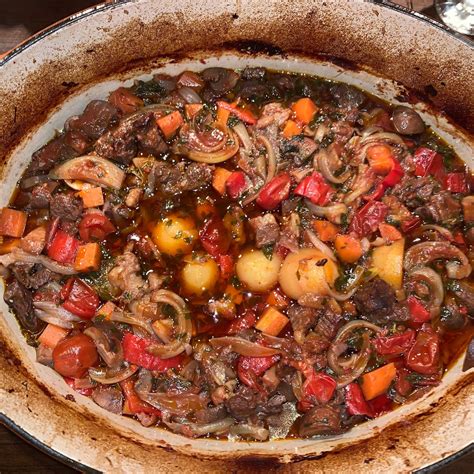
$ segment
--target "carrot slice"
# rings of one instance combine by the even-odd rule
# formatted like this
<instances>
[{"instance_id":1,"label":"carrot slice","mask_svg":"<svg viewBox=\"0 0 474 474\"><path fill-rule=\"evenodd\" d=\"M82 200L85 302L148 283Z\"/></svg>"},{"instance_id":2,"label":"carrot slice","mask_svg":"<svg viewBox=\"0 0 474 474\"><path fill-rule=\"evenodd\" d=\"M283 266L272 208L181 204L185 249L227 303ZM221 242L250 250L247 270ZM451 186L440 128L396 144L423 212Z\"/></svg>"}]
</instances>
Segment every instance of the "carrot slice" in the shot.
<instances>
[{"instance_id":1,"label":"carrot slice","mask_svg":"<svg viewBox=\"0 0 474 474\"><path fill-rule=\"evenodd\" d=\"M292 120L288 120L285 125L282 132L284 137L286 138L290 138L297 135L301 134L302 130L302 126L298 123Z\"/></svg>"},{"instance_id":2,"label":"carrot slice","mask_svg":"<svg viewBox=\"0 0 474 474\"><path fill-rule=\"evenodd\" d=\"M0 235L5 236L15 237L17 238L22 237L26 226L27 216L25 212L20 211L8 208L3 208L0 213Z\"/></svg>"},{"instance_id":3,"label":"carrot slice","mask_svg":"<svg viewBox=\"0 0 474 474\"><path fill-rule=\"evenodd\" d=\"M217 127L223 131L227 131L227 123L231 112L228 110L222 107L218 107L217 110L217 116L216 121L215 123Z\"/></svg>"},{"instance_id":4,"label":"carrot slice","mask_svg":"<svg viewBox=\"0 0 474 474\"><path fill-rule=\"evenodd\" d=\"M89 208L102 206L104 203L104 198L103 193L101 187L91 187L93 188L84 189L79 192L79 196L82 198L83 202L85 208Z\"/></svg>"},{"instance_id":5,"label":"carrot slice","mask_svg":"<svg viewBox=\"0 0 474 474\"><path fill-rule=\"evenodd\" d=\"M386 145L373 145L367 149L367 156L371 167L377 174L384 175L388 174L392 170L393 166L393 156L392 151L390 147Z\"/></svg>"},{"instance_id":6,"label":"carrot slice","mask_svg":"<svg viewBox=\"0 0 474 474\"><path fill-rule=\"evenodd\" d=\"M187 118L190 119L194 117L202 108L204 104L198 103L194 103L196 104L185 104L185 113Z\"/></svg>"},{"instance_id":7,"label":"carrot slice","mask_svg":"<svg viewBox=\"0 0 474 474\"><path fill-rule=\"evenodd\" d=\"M243 300L243 296L241 292L231 284L230 284L225 287L224 295L227 297L235 304L241 304Z\"/></svg>"},{"instance_id":8,"label":"carrot slice","mask_svg":"<svg viewBox=\"0 0 474 474\"><path fill-rule=\"evenodd\" d=\"M255 328L268 335L277 336L281 331L285 327L289 321L289 319L275 308L270 305L264 312L257 323L255 324Z\"/></svg>"},{"instance_id":9,"label":"carrot slice","mask_svg":"<svg viewBox=\"0 0 474 474\"><path fill-rule=\"evenodd\" d=\"M366 400L370 400L386 392L390 386L396 375L397 371L394 363L390 363L363 375L361 379L361 385L362 391Z\"/></svg>"},{"instance_id":10,"label":"carrot slice","mask_svg":"<svg viewBox=\"0 0 474 474\"><path fill-rule=\"evenodd\" d=\"M157 119L157 123L160 128L167 139L172 137L179 128L183 125L184 121L182 116L179 111L175 111L165 116Z\"/></svg>"},{"instance_id":11,"label":"carrot slice","mask_svg":"<svg viewBox=\"0 0 474 474\"><path fill-rule=\"evenodd\" d=\"M19 247L21 243L21 239L12 239L7 241L0 244L0 255L3 255L9 253L15 248Z\"/></svg>"},{"instance_id":12,"label":"carrot slice","mask_svg":"<svg viewBox=\"0 0 474 474\"><path fill-rule=\"evenodd\" d=\"M272 291L271 291L266 300L266 303L278 309L282 309L288 306L289 304L289 298L285 295L280 291L280 290L276 289Z\"/></svg>"},{"instance_id":13,"label":"carrot slice","mask_svg":"<svg viewBox=\"0 0 474 474\"><path fill-rule=\"evenodd\" d=\"M101 260L101 251L99 243L87 243L87 244L79 246L77 252L75 260L74 265L75 270L82 272L97 271L99 269Z\"/></svg>"},{"instance_id":14,"label":"carrot slice","mask_svg":"<svg viewBox=\"0 0 474 474\"><path fill-rule=\"evenodd\" d=\"M349 235L338 234L335 239L335 248L338 255L341 260L347 263L353 263L357 261L362 255L362 248L359 240Z\"/></svg>"},{"instance_id":15,"label":"carrot slice","mask_svg":"<svg viewBox=\"0 0 474 474\"><path fill-rule=\"evenodd\" d=\"M221 195L225 194L226 190L226 182L229 177L232 173L232 172L224 168L220 167L216 167L213 176L212 185L215 190Z\"/></svg>"},{"instance_id":16,"label":"carrot slice","mask_svg":"<svg viewBox=\"0 0 474 474\"><path fill-rule=\"evenodd\" d=\"M317 220L313 222L313 226L319 237L323 242L329 242L334 241L339 231L338 227L332 223L328 221L324 220Z\"/></svg>"},{"instance_id":17,"label":"carrot slice","mask_svg":"<svg viewBox=\"0 0 474 474\"><path fill-rule=\"evenodd\" d=\"M39 337L38 336L38 341L42 344L52 349L56 347L58 343L66 337L69 332L69 330L49 323Z\"/></svg>"},{"instance_id":18,"label":"carrot slice","mask_svg":"<svg viewBox=\"0 0 474 474\"><path fill-rule=\"evenodd\" d=\"M96 316L101 316L105 318L106 320L110 320L111 317L113 312L116 308L116 306L113 302L109 301L108 301L98 309L97 312Z\"/></svg>"},{"instance_id":19,"label":"carrot slice","mask_svg":"<svg viewBox=\"0 0 474 474\"><path fill-rule=\"evenodd\" d=\"M297 119L304 124L309 124L318 110L319 110L315 103L309 98L304 97L300 99L293 104L291 108L295 113Z\"/></svg>"},{"instance_id":20,"label":"carrot slice","mask_svg":"<svg viewBox=\"0 0 474 474\"><path fill-rule=\"evenodd\" d=\"M380 223L379 226L379 230L382 237L386 240L390 242L393 242L402 238L402 234L393 226L385 223Z\"/></svg>"}]
</instances>

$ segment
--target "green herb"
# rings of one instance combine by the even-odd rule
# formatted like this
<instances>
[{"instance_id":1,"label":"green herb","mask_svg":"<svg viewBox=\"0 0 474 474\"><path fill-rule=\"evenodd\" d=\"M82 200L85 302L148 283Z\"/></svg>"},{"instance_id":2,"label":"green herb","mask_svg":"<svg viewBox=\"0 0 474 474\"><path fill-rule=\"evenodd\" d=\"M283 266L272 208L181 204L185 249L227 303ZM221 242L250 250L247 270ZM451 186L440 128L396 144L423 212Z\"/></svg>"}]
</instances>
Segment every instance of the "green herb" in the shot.
<instances>
[{"instance_id":1,"label":"green herb","mask_svg":"<svg viewBox=\"0 0 474 474\"><path fill-rule=\"evenodd\" d=\"M236 117L237 116L231 114L228 119L227 121L227 125L231 128L234 127L240 123L242 122Z\"/></svg>"},{"instance_id":2,"label":"green herb","mask_svg":"<svg viewBox=\"0 0 474 474\"><path fill-rule=\"evenodd\" d=\"M161 308L161 310L162 314L168 318L174 320L172 321L176 321L176 317L177 317L176 311L174 307L168 304L163 304Z\"/></svg>"},{"instance_id":3,"label":"green herb","mask_svg":"<svg viewBox=\"0 0 474 474\"><path fill-rule=\"evenodd\" d=\"M174 239L178 239L182 238L183 234L184 233L180 230L175 234Z\"/></svg>"},{"instance_id":4,"label":"green herb","mask_svg":"<svg viewBox=\"0 0 474 474\"><path fill-rule=\"evenodd\" d=\"M460 290L460 286L458 281L454 280L450 279L452 280L448 280L446 284L446 289L449 291L455 292Z\"/></svg>"},{"instance_id":5,"label":"green herb","mask_svg":"<svg viewBox=\"0 0 474 474\"><path fill-rule=\"evenodd\" d=\"M262 247L262 251L264 255L267 259L271 261L273 257L274 245L275 244L268 244Z\"/></svg>"},{"instance_id":6,"label":"green herb","mask_svg":"<svg viewBox=\"0 0 474 474\"><path fill-rule=\"evenodd\" d=\"M343 232L347 229L349 224L348 219L348 214L346 213L342 214L341 213L340 219L341 223L340 221L341 228Z\"/></svg>"},{"instance_id":7,"label":"green herb","mask_svg":"<svg viewBox=\"0 0 474 474\"><path fill-rule=\"evenodd\" d=\"M233 287L237 289L240 289L242 286L242 284L236 275L233 275L230 281Z\"/></svg>"}]
</instances>

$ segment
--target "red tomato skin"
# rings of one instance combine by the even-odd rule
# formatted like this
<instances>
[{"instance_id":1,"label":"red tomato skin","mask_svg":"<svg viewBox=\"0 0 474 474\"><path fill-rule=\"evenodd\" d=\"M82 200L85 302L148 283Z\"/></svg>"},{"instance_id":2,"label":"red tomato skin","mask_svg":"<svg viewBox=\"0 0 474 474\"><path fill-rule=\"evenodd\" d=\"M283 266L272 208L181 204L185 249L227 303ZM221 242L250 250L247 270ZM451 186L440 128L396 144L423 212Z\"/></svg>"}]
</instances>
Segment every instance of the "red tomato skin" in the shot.
<instances>
[{"instance_id":1,"label":"red tomato skin","mask_svg":"<svg viewBox=\"0 0 474 474\"><path fill-rule=\"evenodd\" d=\"M426 375L431 375L435 374L439 371L440 357L439 337L430 326L424 325L418 333L417 337L414 344L406 355L406 366L413 371Z\"/></svg>"},{"instance_id":2,"label":"red tomato skin","mask_svg":"<svg viewBox=\"0 0 474 474\"><path fill-rule=\"evenodd\" d=\"M123 351L125 360L131 363L147 369L159 372L165 372L169 369L179 367L182 363L184 358L183 354L167 359L163 359L147 352L146 350L152 343L152 341L139 337L129 332L126 332L123 337L122 342Z\"/></svg>"},{"instance_id":3,"label":"red tomato skin","mask_svg":"<svg viewBox=\"0 0 474 474\"><path fill-rule=\"evenodd\" d=\"M232 276L234 269L234 258L230 255L221 255L218 257L218 261L222 279L227 280Z\"/></svg>"},{"instance_id":4,"label":"red tomato skin","mask_svg":"<svg viewBox=\"0 0 474 474\"><path fill-rule=\"evenodd\" d=\"M469 192L469 188L467 180L466 174L462 172L454 172L446 174L446 189L454 193L465 193Z\"/></svg>"},{"instance_id":5,"label":"red tomato skin","mask_svg":"<svg viewBox=\"0 0 474 474\"><path fill-rule=\"evenodd\" d=\"M247 186L246 178L244 173L240 171L236 171L229 176L226 181L226 187L227 193L231 199L238 199L242 194L245 190Z\"/></svg>"},{"instance_id":6,"label":"red tomato skin","mask_svg":"<svg viewBox=\"0 0 474 474\"><path fill-rule=\"evenodd\" d=\"M200 240L203 247L211 256L216 257L227 253L231 243L231 239L229 233L225 227L221 218L215 215L210 218L204 225L199 234Z\"/></svg>"},{"instance_id":7,"label":"red tomato skin","mask_svg":"<svg viewBox=\"0 0 474 474\"><path fill-rule=\"evenodd\" d=\"M74 262L79 245L79 241L74 237L68 234L59 228L55 233L53 238L47 250L47 253L50 258L60 263L65 264L73 263Z\"/></svg>"},{"instance_id":8,"label":"red tomato skin","mask_svg":"<svg viewBox=\"0 0 474 474\"><path fill-rule=\"evenodd\" d=\"M377 417L392 410L393 403L392 400L385 394L383 394L367 402L373 417Z\"/></svg>"},{"instance_id":9,"label":"red tomato skin","mask_svg":"<svg viewBox=\"0 0 474 474\"><path fill-rule=\"evenodd\" d=\"M377 230L379 224L383 222L388 212L388 207L383 203L379 201L370 201L357 211L350 224L349 231L355 233L360 237L364 237Z\"/></svg>"},{"instance_id":10,"label":"red tomato skin","mask_svg":"<svg viewBox=\"0 0 474 474\"><path fill-rule=\"evenodd\" d=\"M313 371L305 381L303 385L303 397L306 398L313 397L320 403L324 404L328 402L333 396L336 389L337 384L335 380L330 376L326 374L322 373L318 373Z\"/></svg>"},{"instance_id":11,"label":"red tomato skin","mask_svg":"<svg viewBox=\"0 0 474 474\"><path fill-rule=\"evenodd\" d=\"M407 302L409 309L410 313L412 322L417 323L424 323L430 321L431 317L430 313L424 306L419 299L414 296L410 296L407 298Z\"/></svg>"},{"instance_id":12,"label":"red tomato skin","mask_svg":"<svg viewBox=\"0 0 474 474\"><path fill-rule=\"evenodd\" d=\"M269 210L274 210L281 202L289 197L291 182L291 176L287 173L283 173L275 177L262 188L256 200L257 204L264 209Z\"/></svg>"},{"instance_id":13,"label":"red tomato skin","mask_svg":"<svg viewBox=\"0 0 474 474\"><path fill-rule=\"evenodd\" d=\"M130 378L119 383L125 396L126 401L129 409L131 413L136 414L141 413L154 414L161 417L161 411L149 404L141 400L138 396L135 390L134 385L134 381Z\"/></svg>"},{"instance_id":14,"label":"red tomato skin","mask_svg":"<svg viewBox=\"0 0 474 474\"><path fill-rule=\"evenodd\" d=\"M82 240L86 242L97 241L101 241L108 235L116 231L114 226L108 218L100 211L93 211L95 212L90 212L84 215L79 225L79 234Z\"/></svg>"},{"instance_id":15,"label":"red tomato skin","mask_svg":"<svg viewBox=\"0 0 474 474\"><path fill-rule=\"evenodd\" d=\"M93 388L76 388L76 379L70 378L68 377L64 377L65 382L74 390L80 394L86 396L90 397L91 396L93 392Z\"/></svg>"},{"instance_id":16,"label":"red tomato skin","mask_svg":"<svg viewBox=\"0 0 474 474\"><path fill-rule=\"evenodd\" d=\"M267 370L277 363L280 358L279 354L274 356L260 357L252 357L240 356L238 360L237 367L238 376L241 382L252 388L257 388L258 386L257 378L263 374Z\"/></svg>"},{"instance_id":17,"label":"red tomato skin","mask_svg":"<svg viewBox=\"0 0 474 474\"><path fill-rule=\"evenodd\" d=\"M326 205L330 196L334 191L331 186L327 183L322 175L315 171L312 175L304 177L295 189L293 193L307 198L316 205Z\"/></svg>"},{"instance_id":18,"label":"red tomato skin","mask_svg":"<svg viewBox=\"0 0 474 474\"><path fill-rule=\"evenodd\" d=\"M353 382L345 386L345 397L347 410L350 415L363 415L371 417L374 416L371 409L364 397L362 391L360 387L357 383Z\"/></svg>"},{"instance_id":19,"label":"red tomato skin","mask_svg":"<svg viewBox=\"0 0 474 474\"><path fill-rule=\"evenodd\" d=\"M411 383L408 378L410 371L403 367L397 368L397 373L394 386L396 391L402 396L406 397L410 394L413 388Z\"/></svg>"},{"instance_id":20,"label":"red tomato skin","mask_svg":"<svg viewBox=\"0 0 474 474\"><path fill-rule=\"evenodd\" d=\"M378 354L383 355L401 355L411 348L415 341L415 332L411 328L404 332L404 333L392 336L378 336L374 341L374 346Z\"/></svg>"},{"instance_id":21,"label":"red tomato skin","mask_svg":"<svg viewBox=\"0 0 474 474\"><path fill-rule=\"evenodd\" d=\"M89 368L98 363L98 354L94 343L91 338L81 333L60 341L53 351L53 366L56 371L64 377L81 378L85 376Z\"/></svg>"},{"instance_id":22,"label":"red tomato skin","mask_svg":"<svg viewBox=\"0 0 474 474\"><path fill-rule=\"evenodd\" d=\"M62 288L60 292L60 296L65 301L62 305L65 309L78 316L84 319L91 319L95 314L100 303L100 299L94 290L84 282L77 278L71 277Z\"/></svg>"}]
</instances>

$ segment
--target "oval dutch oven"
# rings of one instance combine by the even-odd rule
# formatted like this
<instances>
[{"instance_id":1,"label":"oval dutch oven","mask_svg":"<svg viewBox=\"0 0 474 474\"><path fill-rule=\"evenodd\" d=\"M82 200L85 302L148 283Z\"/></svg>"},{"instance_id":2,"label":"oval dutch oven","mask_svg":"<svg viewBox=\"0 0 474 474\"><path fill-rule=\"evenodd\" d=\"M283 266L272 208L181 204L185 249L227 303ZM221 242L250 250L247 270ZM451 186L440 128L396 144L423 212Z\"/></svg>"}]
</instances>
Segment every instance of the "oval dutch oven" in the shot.
<instances>
[{"instance_id":1,"label":"oval dutch oven","mask_svg":"<svg viewBox=\"0 0 474 474\"><path fill-rule=\"evenodd\" d=\"M241 68L247 65L261 65L274 69L310 73L347 82L395 103L411 103L441 136L454 146L461 157L473 167L474 85L472 78L474 50L471 42L450 33L439 25L383 2L355 0L214 0L127 0L98 6L68 18L31 38L0 61L0 155L1 159L0 206L6 205L17 181L35 149L48 140L67 117L80 112L89 100L103 97L121 83L130 84L133 77L149 78L157 69L174 74L187 68L203 69L212 65ZM316 472L407 472L428 466L468 448L473 439L474 414L473 370L462 373L462 355L440 384L429 395L337 437L299 440L295 439L257 443L185 438L157 428L147 429L134 420L110 414L68 388L57 373L36 363L34 349L26 345L19 326L0 298L0 414L2 422L39 447L82 470L92 469L108 472ZM421 96L429 96L432 106L421 101Z\"/></svg>"}]
</instances>

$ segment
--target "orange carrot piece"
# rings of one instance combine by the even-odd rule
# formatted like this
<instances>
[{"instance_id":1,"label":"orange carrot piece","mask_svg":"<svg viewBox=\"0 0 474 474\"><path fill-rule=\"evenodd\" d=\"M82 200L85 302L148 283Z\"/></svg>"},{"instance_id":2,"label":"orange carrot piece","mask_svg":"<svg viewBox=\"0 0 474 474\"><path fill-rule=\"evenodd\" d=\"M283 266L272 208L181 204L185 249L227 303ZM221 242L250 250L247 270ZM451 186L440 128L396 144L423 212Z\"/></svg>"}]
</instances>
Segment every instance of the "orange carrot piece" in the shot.
<instances>
[{"instance_id":1,"label":"orange carrot piece","mask_svg":"<svg viewBox=\"0 0 474 474\"><path fill-rule=\"evenodd\" d=\"M38 341L42 344L52 349L54 349L59 342L65 338L68 334L69 330L49 323L41 334L38 338Z\"/></svg>"},{"instance_id":2,"label":"orange carrot piece","mask_svg":"<svg viewBox=\"0 0 474 474\"><path fill-rule=\"evenodd\" d=\"M204 220L215 214L217 212L216 208L214 204L211 200L205 199L201 199L197 201L195 213L196 211L196 215L200 220Z\"/></svg>"},{"instance_id":3,"label":"orange carrot piece","mask_svg":"<svg viewBox=\"0 0 474 474\"><path fill-rule=\"evenodd\" d=\"M319 237L323 242L329 242L334 241L340 229L334 224L328 221L324 220L317 220L313 222L313 226Z\"/></svg>"},{"instance_id":4,"label":"orange carrot piece","mask_svg":"<svg viewBox=\"0 0 474 474\"><path fill-rule=\"evenodd\" d=\"M198 103L194 103L196 104L185 104L185 113L187 118L190 119L194 117L202 108L204 104Z\"/></svg>"},{"instance_id":5,"label":"orange carrot piece","mask_svg":"<svg viewBox=\"0 0 474 474\"><path fill-rule=\"evenodd\" d=\"M82 198L83 202L85 208L89 208L102 206L104 203L104 198L103 193L101 187L94 187L90 188L84 189L77 194Z\"/></svg>"},{"instance_id":6,"label":"orange carrot piece","mask_svg":"<svg viewBox=\"0 0 474 474\"><path fill-rule=\"evenodd\" d=\"M230 284L226 286L224 293L225 296L230 298L231 302L235 304L241 304L243 300L243 296L241 292L231 284Z\"/></svg>"},{"instance_id":7,"label":"orange carrot piece","mask_svg":"<svg viewBox=\"0 0 474 474\"><path fill-rule=\"evenodd\" d=\"M364 397L367 401L373 399L387 391L395 377L397 371L394 363L390 363L363 375L361 379L361 386Z\"/></svg>"},{"instance_id":8,"label":"orange carrot piece","mask_svg":"<svg viewBox=\"0 0 474 474\"><path fill-rule=\"evenodd\" d=\"M377 174L386 175L392 170L393 166L393 156L392 151L390 147L386 145L373 145L367 149L367 156L371 167Z\"/></svg>"},{"instance_id":9,"label":"orange carrot piece","mask_svg":"<svg viewBox=\"0 0 474 474\"><path fill-rule=\"evenodd\" d=\"M100 307L97 311L96 316L101 316L105 318L106 320L110 320L112 314L116 308L116 306L113 302L109 301L108 300L105 304Z\"/></svg>"},{"instance_id":10,"label":"orange carrot piece","mask_svg":"<svg viewBox=\"0 0 474 474\"><path fill-rule=\"evenodd\" d=\"M220 167L216 167L213 176L212 185L215 190L221 195L225 194L226 190L226 182L229 177L233 173L225 168Z\"/></svg>"},{"instance_id":11,"label":"orange carrot piece","mask_svg":"<svg viewBox=\"0 0 474 474\"><path fill-rule=\"evenodd\" d=\"M274 307L270 306L264 311L262 315L258 321L255 325L255 328L266 334L273 336L277 336L281 331L285 327L289 321L289 319Z\"/></svg>"},{"instance_id":12,"label":"orange carrot piece","mask_svg":"<svg viewBox=\"0 0 474 474\"><path fill-rule=\"evenodd\" d=\"M9 253L15 248L19 247L21 243L21 239L12 239L7 241L0 244L0 255L3 255Z\"/></svg>"},{"instance_id":13,"label":"orange carrot piece","mask_svg":"<svg viewBox=\"0 0 474 474\"><path fill-rule=\"evenodd\" d=\"M293 104L291 108L295 113L297 119L301 122L306 125L310 123L316 113L319 109L313 101L309 98L301 98Z\"/></svg>"},{"instance_id":14,"label":"orange carrot piece","mask_svg":"<svg viewBox=\"0 0 474 474\"><path fill-rule=\"evenodd\" d=\"M19 238L23 235L26 225L27 218L27 214L24 212L8 208L3 208L0 213L0 235Z\"/></svg>"},{"instance_id":15,"label":"orange carrot piece","mask_svg":"<svg viewBox=\"0 0 474 474\"><path fill-rule=\"evenodd\" d=\"M80 272L96 271L99 269L101 260L101 251L99 243L87 243L79 246L77 252L74 264L74 269Z\"/></svg>"},{"instance_id":16,"label":"orange carrot piece","mask_svg":"<svg viewBox=\"0 0 474 474\"><path fill-rule=\"evenodd\" d=\"M302 131L302 126L298 123L292 120L288 120L285 125L282 132L284 137L286 138L290 138L296 135L299 135Z\"/></svg>"},{"instance_id":17,"label":"orange carrot piece","mask_svg":"<svg viewBox=\"0 0 474 474\"><path fill-rule=\"evenodd\" d=\"M398 231L398 229L391 225L384 223L380 223L379 226L379 230L381 235L386 241L393 242L402 238L402 234Z\"/></svg>"},{"instance_id":18,"label":"orange carrot piece","mask_svg":"<svg viewBox=\"0 0 474 474\"><path fill-rule=\"evenodd\" d=\"M157 123L160 128L167 139L172 137L179 128L183 125L184 121L182 116L179 111L175 111L171 113L158 119L157 118Z\"/></svg>"},{"instance_id":19,"label":"orange carrot piece","mask_svg":"<svg viewBox=\"0 0 474 474\"><path fill-rule=\"evenodd\" d=\"M272 291L271 291L268 296L266 300L266 303L278 309L283 309L289 305L289 298L285 295L280 291L280 290L276 289Z\"/></svg>"},{"instance_id":20,"label":"orange carrot piece","mask_svg":"<svg viewBox=\"0 0 474 474\"><path fill-rule=\"evenodd\" d=\"M252 125L257 123L257 119L251 110L244 108L238 107L236 102L232 103L228 103L224 101L218 101L217 103L218 107L227 110L234 115L240 120L244 122Z\"/></svg>"},{"instance_id":21,"label":"orange carrot piece","mask_svg":"<svg viewBox=\"0 0 474 474\"><path fill-rule=\"evenodd\" d=\"M222 131L226 131L227 129L227 123L231 112L228 110L222 107L218 107L217 110L217 116L215 124L217 128L221 129Z\"/></svg>"},{"instance_id":22,"label":"orange carrot piece","mask_svg":"<svg viewBox=\"0 0 474 474\"><path fill-rule=\"evenodd\" d=\"M353 263L357 261L362 255L362 248L361 244L359 240L349 235L338 234L335 239L335 248L338 255L341 260L347 263Z\"/></svg>"}]
</instances>

